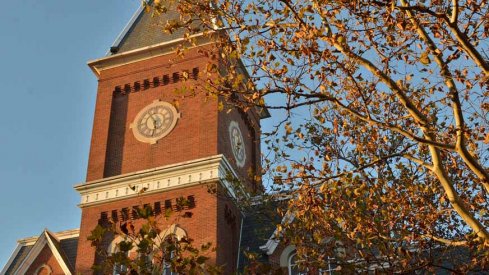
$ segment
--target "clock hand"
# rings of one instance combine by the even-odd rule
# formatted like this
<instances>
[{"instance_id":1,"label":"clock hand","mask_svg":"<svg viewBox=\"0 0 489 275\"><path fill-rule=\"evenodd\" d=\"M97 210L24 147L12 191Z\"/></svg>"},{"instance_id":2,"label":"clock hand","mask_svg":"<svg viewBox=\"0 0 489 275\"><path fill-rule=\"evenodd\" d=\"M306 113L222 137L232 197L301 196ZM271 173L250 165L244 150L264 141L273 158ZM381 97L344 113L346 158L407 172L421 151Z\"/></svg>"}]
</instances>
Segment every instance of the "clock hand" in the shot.
<instances>
[{"instance_id":1,"label":"clock hand","mask_svg":"<svg viewBox=\"0 0 489 275\"><path fill-rule=\"evenodd\" d=\"M157 120L152 116L154 115L150 115L150 116L152 120L153 126L153 130L156 129L157 125Z\"/></svg>"}]
</instances>

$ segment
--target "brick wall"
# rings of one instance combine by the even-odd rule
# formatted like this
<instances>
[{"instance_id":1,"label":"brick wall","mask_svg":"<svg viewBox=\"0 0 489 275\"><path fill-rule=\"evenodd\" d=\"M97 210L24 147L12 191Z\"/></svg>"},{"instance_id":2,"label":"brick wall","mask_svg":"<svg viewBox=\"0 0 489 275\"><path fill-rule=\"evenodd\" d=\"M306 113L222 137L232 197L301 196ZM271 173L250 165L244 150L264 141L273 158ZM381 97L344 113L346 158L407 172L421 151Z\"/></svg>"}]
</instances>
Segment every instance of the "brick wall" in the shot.
<instances>
[{"instance_id":1,"label":"brick wall","mask_svg":"<svg viewBox=\"0 0 489 275\"><path fill-rule=\"evenodd\" d=\"M184 59L173 60L175 55L166 55L105 70L100 74L87 176L88 181L220 154L224 154L250 190L257 190L257 185L249 176L259 170L260 161L259 132L259 120L253 111L244 113L234 109L230 112L218 111L218 99L206 96L205 92L197 89L193 95L187 92L200 85L205 78L195 79L192 74L197 69L202 73L210 59L195 50L187 53ZM182 218L177 221L164 219L162 214L158 219L163 230L175 222L187 231L189 237L195 240L195 245L211 242L218 249L211 255L211 263L225 266L225 274L234 273L236 266L241 220L241 214L231 200L224 195L224 190L220 190L217 195L209 193L205 185L179 189L83 208L82 215L76 265L76 271L82 274L91 274L91 268L96 260L95 250L86 239L97 225L103 212L110 216L112 211L139 205L150 204L180 197L194 196L196 204L191 218ZM129 127L140 110L156 99L174 103L182 116L171 133L153 145L137 141ZM239 125L245 141L246 161L244 167L240 168L236 166L230 143L228 130L230 121L236 121ZM188 71L191 79L187 81L176 81L173 74ZM135 220L136 227L142 220ZM159 79L156 86L155 77Z\"/></svg>"},{"instance_id":2,"label":"brick wall","mask_svg":"<svg viewBox=\"0 0 489 275\"><path fill-rule=\"evenodd\" d=\"M245 112L238 110L232 106L225 103L224 111L219 112L218 120L219 124L218 131L218 152L224 155L231 163L234 169L245 182L249 192L256 192L261 190L261 181L255 181L254 176L260 173L261 166L260 143L260 123L257 114L252 110ZM230 144L229 126L232 121L236 121L238 124L244 139L244 144L246 155L245 165L241 168L237 166Z\"/></svg>"},{"instance_id":3,"label":"brick wall","mask_svg":"<svg viewBox=\"0 0 489 275\"><path fill-rule=\"evenodd\" d=\"M100 76L87 176L88 181L130 172L211 156L217 154L217 100L206 97L205 93L197 91L195 95L188 92L197 85L197 80L182 81L182 72L187 70L192 78L194 68L203 71L209 59L201 55L196 50L188 53L186 57L175 62L170 61L175 55L166 55L102 71ZM137 141L129 127L141 109L157 99L173 103L177 101L176 107L182 116L171 133L153 145ZM169 83L163 83L163 76L169 76ZM156 88L153 81L155 77L160 80ZM174 73L178 73L180 78L175 82ZM149 81L149 87L145 87L145 81ZM126 92L127 86L132 91Z\"/></svg>"},{"instance_id":4,"label":"brick wall","mask_svg":"<svg viewBox=\"0 0 489 275\"><path fill-rule=\"evenodd\" d=\"M82 210L82 223L80 229L80 233L76 265L76 271L85 274L91 274L90 268L95 261L95 248L91 246L90 242L86 241L91 232L98 224L102 212L106 212L110 218L112 210L120 210L125 207L130 209L134 206L142 206L146 204L153 206L155 202L160 202L163 207L166 200L171 200L173 205L175 205L175 200L180 197L194 196L195 202L195 207L184 210L192 213L192 217L188 218L177 218L176 214L172 215L167 221L163 214L156 217L158 224L162 230L166 229L173 224L177 224L187 232L189 238L195 239L194 245L198 247L202 244L209 242L216 247L217 241L218 198L216 194L209 193L206 185L200 185L179 189L171 190L163 193L147 195L103 204L84 208ZM216 253L209 254L211 263L216 263ZM141 219L134 219L132 220L136 227L144 221Z\"/></svg>"},{"instance_id":5,"label":"brick wall","mask_svg":"<svg viewBox=\"0 0 489 275\"><path fill-rule=\"evenodd\" d=\"M242 215L233 202L224 195L226 191L221 189L220 190L218 200L217 211L218 215L217 220L217 264L223 267L224 274L234 274L236 270L237 266L240 232L242 219Z\"/></svg>"},{"instance_id":6,"label":"brick wall","mask_svg":"<svg viewBox=\"0 0 489 275\"><path fill-rule=\"evenodd\" d=\"M52 272L52 274L64 274L64 273L57 261L47 243L38 256L33 262L30 266L26 273L27 275L31 275L35 274L36 270L42 266L43 265L47 265L51 268Z\"/></svg>"}]
</instances>

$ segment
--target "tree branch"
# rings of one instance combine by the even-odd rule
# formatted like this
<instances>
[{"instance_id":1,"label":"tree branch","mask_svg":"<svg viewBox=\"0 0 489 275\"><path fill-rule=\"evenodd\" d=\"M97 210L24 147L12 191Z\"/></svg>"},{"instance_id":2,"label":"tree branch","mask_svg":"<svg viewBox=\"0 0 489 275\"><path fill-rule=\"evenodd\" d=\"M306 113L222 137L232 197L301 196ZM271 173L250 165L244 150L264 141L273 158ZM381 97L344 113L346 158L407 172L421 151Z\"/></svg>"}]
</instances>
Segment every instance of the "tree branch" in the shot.
<instances>
[{"instance_id":1,"label":"tree branch","mask_svg":"<svg viewBox=\"0 0 489 275\"><path fill-rule=\"evenodd\" d=\"M452 14L450 19L450 23L452 24L456 24L458 20L459 9L458 0L452 0Z\"/></svg>"},{"instance_id":2,"label":"tree branch","mask_svg":"<svg viewBox=\"0 0 489 275\"><path fill-rule=\"evenodd\" d=\"M434 169L432 164L427 163L422 160L412 156L408 154L403 154L405 155L401 155L405 158L416 163L425 167L430 170L432 170Z\"/></svg>"},{"instance_id":3,"label":"tree branch","mask_svg":"<svg viewBox=\"0 0 489 275\"><path fill-rule=\"evenodd\" d=\"M452 0L453 5L453 9L452 14L450 19L443 13L438 13L431 10L425 6L410 6L403 0L403 6L398 6L397 9L404 11L415 11L428 14L440 19L447 23L448 26L454 35L456 39L460 44L463 50L475 63L484 73L489 78L489 64L482 56L476 48L469 42L470 40L459 28L457 22L458 15L459 9L457 0Z\"/></svg>"},{"instance_id":4,"label":"tree branch","mask_svg":"<svg viewBox=\"0 0 489 275\"><path fill-rule=\"evenodd\" d=\"M464 162L480 179L484 188L489 194L489 175L481 165L474 158L468 151L466 145L464 132L465 128L463 113L458 90L453 79L454 79L449 69L448 65L443 59L443 53L439 50L434 42L410 11L406 9L406 13L415 27L422 40L426 43L428 48L433 55L435 61L440 68L441 74L445 81L445 83L449 90L449 97L452 102L452 108L454 116L456 128L456 150L462 158ZM402 5L407 5L405 0L401 0Z\"/></svg>"},{"instance_id":5,"label":"tree branch","mask_svg":"<svg viewBox=\"0 0 489 275\"><path fill-rule=\"evenodd\" d=\"M429 150L432 157L433 165L434 169L432 171L439 180L451 204L460 216L474 231L480 238L489 243L489 233L476 217L468 210L454 188L454 184L447 174L440 155L439 149L430 145ZM442 53L436 48L434 43L409 9L404 11L417 30L418 33L421 37L427 43L428 47L435 57L435 60L442 71L442 74L445 79L445 82L450 91L452 98L452 106L457 126L457 146L460 142L460 134L463 142L463 117L461 111L457 105L458 93L450 73L447 66L443 61L441 57ZM432 139L432 134L425 131L425 135L428 139ZM404 6L408 6L405 0L401 0L401 4Z\"/></svg>"}]
</instances>

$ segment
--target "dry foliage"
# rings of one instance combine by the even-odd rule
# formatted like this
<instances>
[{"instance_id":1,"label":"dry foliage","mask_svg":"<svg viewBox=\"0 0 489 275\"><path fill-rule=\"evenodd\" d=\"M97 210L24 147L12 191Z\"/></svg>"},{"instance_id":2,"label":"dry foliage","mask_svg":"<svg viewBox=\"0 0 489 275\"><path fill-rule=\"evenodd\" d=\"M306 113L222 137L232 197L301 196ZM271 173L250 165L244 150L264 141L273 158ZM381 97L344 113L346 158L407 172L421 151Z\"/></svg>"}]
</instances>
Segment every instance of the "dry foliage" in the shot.
<instances>
[{"instance_id":1,"label":"dry foliage","mask_svg":"<svg viewBox=\"0 0 489 275\"><path fill-rule=\"evenodd\" d=\"M169 223L175 225L183 219L191 218L192 212L183 210L188 204L187 200L182 197L177 200L177 212L169 209L162 214L156 214L149 205L137 207L137 219L131 220L115 221L110 219L101 222L92 230L88 240L96 249L96 261L92 268L95 274L145 275L178 274L222 274L221 267L209 263L211 255L216 252L211 243L206 243L196 246L192 238L185 236L179 236L176 227L167 227Z\"/></svg>"},{"instance_id":2,"label":"dry foliage","mask_svg":"<svg viewBox=\"0 0 489 275\"><path fill-rule=\"evenodd\" d=\"M177 9L181 14L180 20L169 21L165 28L167 32L186 27L186 39L192 43L196 32L211 36L217 43L214 51L206 52L220 65L209 64L206 74L221 73L219 79L209 77L205 88L222 101L235 104L246 110L255 106L268 108L272 113L274 126L265 130L264 180L267 190L287 194L290 199L287 209L281 210L295 215L294 221L282 226L281 239L297 246L302 265L310 270L323 268L327 257L337 257L335 247L340 243L347 251L338 260L341 268L363 270L375 266L388 272L443 268L454 271L463 271L489 268L489 169L489 64L486 52L489 44L489 6L485 0L448 1L380 0L376 1L346 0L182 0L147 3L149 12L163 13ZM251 73L249 78L242 75L243 66Z\"/></svg>"}]
</instances>

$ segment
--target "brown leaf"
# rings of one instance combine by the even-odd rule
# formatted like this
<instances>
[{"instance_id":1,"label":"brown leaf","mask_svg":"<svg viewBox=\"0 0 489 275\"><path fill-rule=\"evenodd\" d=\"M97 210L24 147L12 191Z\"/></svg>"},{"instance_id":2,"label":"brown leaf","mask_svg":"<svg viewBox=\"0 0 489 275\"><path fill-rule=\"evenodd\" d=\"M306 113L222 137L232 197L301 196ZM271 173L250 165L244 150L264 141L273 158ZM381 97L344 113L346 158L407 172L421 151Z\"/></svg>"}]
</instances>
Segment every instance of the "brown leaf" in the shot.
<instances>
[{"instance_id":1,"label":"brown leaf","mask_svg":"<svg viewBox=\"0 0 489 275\"><path fill-rule=\"evenodd\" d=\"M420 56L419 60L422 64L427 65L429 65L431 62L431 60L430 60L428 52L423 52Z\"/></svg>"}]
</instances>

